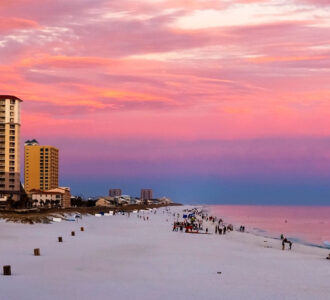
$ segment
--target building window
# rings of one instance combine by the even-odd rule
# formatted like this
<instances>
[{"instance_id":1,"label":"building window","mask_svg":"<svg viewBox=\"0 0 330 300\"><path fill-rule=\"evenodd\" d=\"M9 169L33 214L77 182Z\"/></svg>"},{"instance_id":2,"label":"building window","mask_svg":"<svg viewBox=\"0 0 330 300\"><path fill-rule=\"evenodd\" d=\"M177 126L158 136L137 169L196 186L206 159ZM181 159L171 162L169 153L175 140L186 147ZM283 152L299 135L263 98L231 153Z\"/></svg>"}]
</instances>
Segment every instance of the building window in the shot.
<instances>
[{"instance_id":1,"label":"building window","mask_svg":"<svg viewBox=\"0 0 330 300\"><path fill-rule=\"evenodd\" d=\"M10 147L15 147L15 143L14 142L10 142Z\"/></svg>"},{"instance_id":2,"label":"building window","mask_svg":"<svg viewBox=\"0 0 330 300\"><path fill-rule=\"evenodd\" d=\"M10 107L10 110L14 110L14 106L12 104Z\"/></svg>"},{"instance_id":3,"label":"building window","mask_svg":"<svg viewBox=\"0 0 330 300\"><path fill-rule=\"evenodd\" d=\"M10 125L10 129L15 129L15 125Z\"/></svg>"},{"instance_id":4,"label":"building window","mask_svg":"<svg viewBox=\"0 0 330 300\"><path fill-rule=\"evenodd\" d=\"M10 116L14 116L14 112L10 112Z\"/></svg>"},{"instance_id":5,"label":"building window","mask_svg":"<svg viewBox=\"0 0 330 300\"><path fill-rule=\"evenodd\" d=\"M11 99L10 102L10 104L15 104L15 100L13 99Z\"/></svg>"},{"instance_id":6,"label":"building window","mask_svg":"<svg viewBox=\"0 0 330 300\"><path fill-rule=\"evenodd\" d=\"M15 137L14 136L10 136L10 141L15 141Z\"/></svg>"},{"instance_id":7,"label":"building window","mask_svg":"<svg viewBox=\"0 0 330 300\"><path fill-rule=\"evenodd\" d=\"M14 123L12 122L14 122L14 118L10 118L10 122Z\"/></svg>"},{"instance_id":8,"label":"building window","mask_svg":"<svg viewBox=\"0 0 330 300\"><path fill-rule=\"evenodd\" d=\"M10 130L10 134L13 135L15 135L15 130Z\"/></svg>"},{"instance_id":9,"label":"building window","mask_svg":"<svg viewBox=\"0 0 330 300\"><path fill-rule=\"evenodd\" d=\"M13 167L11 167L9 168L10 172L14 172L15 170L15 168Z\"/></svg>"},{"instance_id":10,"label":"building window","mask_svg":"<svg viewBox=\"0 0 330 300\"><path fill-rule=\"evenodd\" d=\"M14 189L16 187L13 185L9 185L9 188Z\"/></svg>"}]
</instances>

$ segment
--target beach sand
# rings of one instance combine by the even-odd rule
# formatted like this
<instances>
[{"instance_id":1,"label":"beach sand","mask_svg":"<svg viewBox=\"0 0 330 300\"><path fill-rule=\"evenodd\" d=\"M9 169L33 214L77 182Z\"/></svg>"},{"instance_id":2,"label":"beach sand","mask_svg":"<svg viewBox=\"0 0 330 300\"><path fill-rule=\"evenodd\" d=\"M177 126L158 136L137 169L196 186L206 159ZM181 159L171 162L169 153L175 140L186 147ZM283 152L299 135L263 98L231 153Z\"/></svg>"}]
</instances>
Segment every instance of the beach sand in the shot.
<instances>
[{"instance_id":1,"label":"beach sand","mask_svg":"<svg viewBox=\"0 0 330 300\"><path fill-rule=\"evenodd\" d=\"M223 236L215 235L210 225L210 235L172 232L173 217L163 213L164 208L159 208L156 215L144 213L149 216L149 221L138 219L136 214L98 217L88 216L77 222L67 222L29 225L0 222L0 269L4 265L11 265L13 276L0 276L0 300L24 299L205 299L330 299L330 261L325 259L330 250L294 244L293 249L282 251L280 241L235 231ZM40 248L41 257L33 256L33 248ZM171 207L171 212L180 212L186 207ZM63 236L63 243L56 242L59 236ZM76 236L72 237L70 231L76 231ZM85 232L80 232L81 225L85 228Z\"/></svg>"}]
</instances>

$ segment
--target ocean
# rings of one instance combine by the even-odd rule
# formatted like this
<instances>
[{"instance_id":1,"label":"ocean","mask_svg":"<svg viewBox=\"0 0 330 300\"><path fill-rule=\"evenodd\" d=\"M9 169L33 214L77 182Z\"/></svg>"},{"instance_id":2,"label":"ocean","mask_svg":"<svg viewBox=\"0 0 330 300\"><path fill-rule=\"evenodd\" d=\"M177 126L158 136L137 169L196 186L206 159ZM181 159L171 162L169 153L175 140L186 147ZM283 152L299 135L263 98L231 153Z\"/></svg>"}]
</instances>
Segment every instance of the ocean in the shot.
<instances>
[{"instance_id":1,"label":"ocean","mask_svg":"<svg viewBox=\"0 0 330 300\"><path fill-rule=\"evenodd\" d=\"M244 225L246 230L255 234L277 238L282 234L289 239L295 242L321 247L330 248L330 206L271 206L237 205L208 205L207 208L211 214L223 218L226 223L232 223L237 226Z\"/></svg>"}]
</instances>

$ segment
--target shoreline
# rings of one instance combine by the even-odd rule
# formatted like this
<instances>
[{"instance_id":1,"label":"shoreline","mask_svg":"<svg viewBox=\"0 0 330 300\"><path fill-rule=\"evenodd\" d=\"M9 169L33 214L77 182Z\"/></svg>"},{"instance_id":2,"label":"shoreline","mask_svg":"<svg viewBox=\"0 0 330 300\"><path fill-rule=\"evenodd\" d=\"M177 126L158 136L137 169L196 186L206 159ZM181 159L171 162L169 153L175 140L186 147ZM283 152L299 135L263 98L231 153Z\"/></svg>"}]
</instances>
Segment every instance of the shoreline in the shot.
<instances>
[{"instance_id":1,"label":"shoreline","mask_svg":"<svg viewBox=\"0 0 330 300\"><path fill-rule=\"evenodd\" d=\"M313 247L330 250L330 245L327 247L326 240L321 240L318 244L317 242L309 241L307 237L303 237L304 233L297 231L296 232L292 232L284 235L289 237L294 243L307 246ZM258 225L249 224L247 228L248 228L246 232L248 232L253 235L262 237L269 238L280 241L280 233L275 230L267 229L266 226L262 228L262 224ZM197 207L202 207L210 214L216 213L211 208L216 206L220 207L223 206L227 207L230 206L234 206L236 205L224 205L220 204L216 205L207 205L205 204ZM244 221L240 222L236 216L235 220L231 219L230 221L234 226L236 228L243 224L245 227ZM214 214L219 217L230 218L227 214L222 215ZM268 205L258 205L258 207L268 207ZM292 205L289 208L296 207ZM253 207L253 205L247 207ZM301 205L297 206L301 208ZM237 205L238 207L242 205ZM329 205L326 207L330 207Z\"/></svg>"}]
</instances>

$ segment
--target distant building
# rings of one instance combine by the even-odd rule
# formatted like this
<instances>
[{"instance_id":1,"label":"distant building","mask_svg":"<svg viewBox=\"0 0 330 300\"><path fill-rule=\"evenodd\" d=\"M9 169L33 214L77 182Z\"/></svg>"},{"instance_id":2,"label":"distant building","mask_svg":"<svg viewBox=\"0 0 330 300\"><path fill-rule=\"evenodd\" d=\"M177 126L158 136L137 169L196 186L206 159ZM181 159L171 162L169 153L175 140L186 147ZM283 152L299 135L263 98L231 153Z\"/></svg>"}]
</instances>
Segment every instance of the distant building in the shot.
<instances>
[{"instance_id":1,"label":"distant building","mask_svg":"<svg viewBox=\"0 0 330 300\"><path fill-rule=\"evenodd\" d=\"M4 95L0 95L0 201L6 201L10 199L16 201L20 200L20 155L19 151L20 147L20 104L22 100L14 96Z\"/></svg>"},{"instance_id":2,"label":"distant building","mask_svg":"<svg viewBox=\"0 0 330 300\"><path fill-rule=\"evenodd\" d=\"M152 193L152 189L141 189L141 194L140 196L141 200L149 200L153 199Z\"/></svg>"},{"instance_id":3,"label":"distant building","mask_svg":"<svg viewBox=\"0 0 330 300\"><path fill-rule=\"evenodd\" d=\"M113 207L115 206L115 202L114 197L106 196L105 197L101 197L97 200L95 204L96 206L105 207Z\"/></svg>"},{"instance_id":4,"label":"distant building","mask_svg":"<svg viewBox=\"0 0 330 300\"><path fill-rule=\"evenodd\" d=\"M122 196L118 196L114 197L115 201L116 204L120 205L124 205L133 204L133 200L132 200L131 196L127 195L120 195Z\"/></svg>"},{"instance_id":5,"label":"distant building","mask_svg":"<svg viewBox=\"0 0 330 300\"><path fill-rule=\"evenodd\" d=\"M171 199L166 197L163 197L156 200L160 201L159 202L159 204L167 205L173 203L173 201Z\"/></svg>"},{"instance_id":6,"label":"distant building","mask_svg":"<svg viewBox=\"0 0 330 300\"><path fill-rule=\"evenodd\" d=\"M29 140L25 142L24 152L25 150L24 173L24 186L27 193L28 193L32 190L36 190L47 191L59 187L59 150L52 146L42 146L35 140Z\"/></svg>"},{"instance_id":7,"label":"distant building","mask_svg":"<svg viewBox=\"0 0 330 300\"><path fill-rule=\"evenodd\" d=\"M63 208L67 208L71 207L71 197L70 188L66 187L60 187L46 191L37 190L35 189L30 191L30 195L34 206L59 206Z\"/></svg>"},{"instance_id":8,"label":"distant building","mask_svg":"<svg viewBox=\"0 0 330 300\"><path fill-rule=\"evenodd\" d=\"M121 196L122 194L122 190L120 189L110 189L109 192L109 196L112 197Z\"/></svg>"}]
</instances>

